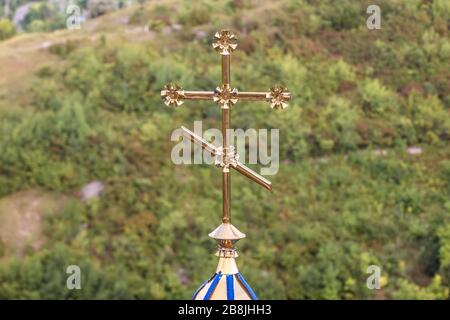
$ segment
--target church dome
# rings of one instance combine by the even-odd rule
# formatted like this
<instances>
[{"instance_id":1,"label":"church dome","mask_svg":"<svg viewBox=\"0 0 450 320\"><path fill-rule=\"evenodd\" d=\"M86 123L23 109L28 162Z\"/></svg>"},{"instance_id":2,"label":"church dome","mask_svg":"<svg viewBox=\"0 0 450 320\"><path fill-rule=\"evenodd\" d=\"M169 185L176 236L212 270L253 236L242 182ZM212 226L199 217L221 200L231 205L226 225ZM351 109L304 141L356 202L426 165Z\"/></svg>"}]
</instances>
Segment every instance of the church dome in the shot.
<instances>
[{"instance_id":1,"label":"church dome","mask_svg":"<svg viewBox=\"0 0 450 320\"><path fill-rule=\"evenodd\" d=\"M257 297L242 275L239 271L234 257L220 257L218 265L215 273L197 289L192 298L194 300L257 300Z\"/></svg>"}]
</instances>

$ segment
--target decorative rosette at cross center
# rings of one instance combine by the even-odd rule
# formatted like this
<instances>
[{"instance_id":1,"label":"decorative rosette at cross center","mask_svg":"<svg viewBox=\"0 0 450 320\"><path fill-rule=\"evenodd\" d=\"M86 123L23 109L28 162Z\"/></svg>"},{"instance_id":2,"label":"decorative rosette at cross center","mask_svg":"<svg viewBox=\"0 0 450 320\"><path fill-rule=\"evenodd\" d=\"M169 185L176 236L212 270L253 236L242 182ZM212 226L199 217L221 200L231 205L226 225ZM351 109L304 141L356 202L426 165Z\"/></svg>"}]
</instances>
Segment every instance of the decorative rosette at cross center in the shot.
<instances>
[{"instance_id":1,"label":"decorative rosette at cross center","mask_svg":"<svg viewBox=\"0 0 450 320\"><path fill-rule=\"evenodd\" d=\"M229 172L229 166L232 165L236 165L237 161L239 160L239 156L236 151L234 146L230 146L227 148L219 147L217 150L215 158L215 166L223 168L223 172Z\"/></svg>"},{"instance_id":2,"label":"decorative rosette at cross center","mask_svg":"<svg viewBox=\"0 0 450 320\"><path fill-rule=\"evenodd\" d=\"M228 30L222 30L220 31L215 33L214 37L214 41L212 45L214 49L222 55L230 55L237 47L237 39L234 33Z\"/></svg>"},{"instance_id":3,"label":"decorative rosette at cross center","mask_svg":"<svg viewBox=\"0 0 450 320\"><path fill-rule=\"evenodd\" d=\"M276 109L285 109L288 105L287 101L291 100L291 95L287 90L285 87L281 86L277 87L273 87L270 89L270 93L267 94L267 98L268 100L271 104L271 108Z\"/></svg>"},{"instance_id":4,"label":"decorative rosette at cross center","mask_svg":"<svg viewBox=\"0 0 450 320\"><path fill-rule=\"evenodd\" d=\"M217 103L221 106L222 109L228 109L235 104L238 100L237 93L238 95L238 90L235 88L231 89L228 85L222 85L221 87L217 87L214 94L213 101Z\"/></svg>"},{"instance_id":5,"label":"decorative rosette at cross center","mask_svg":"<svg viewBox=\"0 0 450 320\"><path fill-rule=\"evenodd\" d=\"M175 106L177 107L183 104L183 100L185 97L184 90L181 90L180 86L176 84L167 84L161 92L161 96L163 99L166 106Z\"/></svg>"}]
</instances>

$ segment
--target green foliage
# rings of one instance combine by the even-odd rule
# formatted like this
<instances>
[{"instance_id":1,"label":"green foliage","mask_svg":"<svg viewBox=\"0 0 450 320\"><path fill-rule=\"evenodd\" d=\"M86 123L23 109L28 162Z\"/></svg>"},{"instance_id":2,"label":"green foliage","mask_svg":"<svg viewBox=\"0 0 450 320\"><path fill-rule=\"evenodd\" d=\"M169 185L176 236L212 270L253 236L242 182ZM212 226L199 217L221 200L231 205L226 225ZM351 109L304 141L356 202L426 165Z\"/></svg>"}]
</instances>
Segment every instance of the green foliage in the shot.
<instances>
[{"instance_id":1,"label":"green foliage","mask_svg":"<svg viewBox=\"0 0 450 320\"><path fill-rule=\"evenodd\" d=\"M195 26L208 23L211 17L210 14L213 5L209 1L205 1L201 1L189 2L185 2L179 14L178 18L181 23L191 26Z\"/></svg>"},{"instance_id":2,"label":"green foliage","mask_svg":"<svg viewBox=\"0 0 450 320\"><path fill-rule=\"evenodd\" d=\"M361 15L362 9L359 5L351 1L343 0L345 1L340 1L339 5L333 5L333 1L327 1L328 3L322 5L323 11L322 17L326 26L330 26L336 30L351 29L360 26L363 21L363 16Z\"/></svg>"},{"instance_id":3,"label":"green foliage","mask_svg":"<svg viewBox=\"0 0 450 320\"><path fill-rule=\"evenodd\" d=\"M335 144L337 150L346 151L356 149L360 141L360 137L356 131L356 122L360 116L360 112L356 107L351 105L350 102L343 98L335 96L331 96L328 102L320 116L323 117L319 122L321 126L318 130L323 138L320 141L322 146L324 141L332 141L327 149L332 149ZM334 137L336 141L329 139L327 140L327 137L333 138Z\"/></svg>"},{"instance_id":4,"label":"green foliage","mask_svg":"<svg viewBox=\"0 0 450 320\"><path fill-rule=\"evenodd\" d=\"M377 113L391 112L395 112L397 108L397 102L395 96L385 87L376 79L374 80L369 80L362 82L358 89L361 97L364 102L365 106L369 111Z\"/></svg>"},{"instance_id":5,"label":"green foliage","mask_svg":"<svg viewBox=\"0 0 450 320\"><path fill-rule=\"evenodd\" d=\"M446 224L448 225L443 226L438 229L438 235L440 239L441 244L440 249L440 259L441 267L448 269L450 268L450 224Z\"/></svg>"},{"instance_id":6,"label":"green foliage","mask_svg":"<svg viewBox=\"0 0 450 320\"><path fill-rule=\"evenodd\" d=\"M10 20L4 18L0 18L0 41L7 39L13 36L16 32L16 30L13 24Z\"/></svg>"},{"instance_id":7,"label":"green foliage","mask_svg":"<svg viewBox=\"0 0 450 320\"><path fill-rule=\"evenodd\" d=\"M141 47L131 47L118 51L114 57L115 61L113 66L106 76L103 94L104 98L112 108L119 110L130 111L143 111L148 108L150 103L155 101L154 93L157 88L162 88L164 80L167 80L172 71L181 76L184 69L177 69L178 64L169 64L163 61L157 65L158 56L154 53Z\"/></svg>"},{"instance_id":8,"label":"green foliage","mask_svg":"<svg viewBox=\"0 0 450 320\"><path fill-rule=\"evenodd\" d=\"M448 116L448 111L443 106L440 100L435 96L431 96L423 97L412 94L408 100L408 110L410 111L413 124L418 135L422 141L434 144L440 140L439 137L450 137L450 119Z\"/></svg>"},{"instance_id":9,"label":"green foliage","mask_svg":"<svg viewBox=\"0 0 450 320\"><path fill-rule=\"evenodd\" d=\"M8 268L4 267L0 268L0 297L3 299L70 299L130 299L134 296L129 293L132 286L136 286L140 279L138 276L125 273L118 268L116 269L109 267L105 269L92 262L87 255L83 256L71 250L66 246L62 245L57 245L52 251L44 250L38 254L26 259L22 261L15 260L8 264ZM75 260L82 271L82 290L68 290L66 286L66 279L70 275L66 273L66 268L70 265L74 264ZM138 298L140 294L136 294L133 298ZM115 280L122 278L120 281Z\"/></svg>"},{"instance_id":10,"label":"green foliage","mask_svg":"<svg viewBox=\"0 0 450 320\"><path fill-rule=\"evenodd\" d=\"M437 274L428 287L423 288L405 280L400 280L398 290L394 294L392 298L409 300L413 299L426 300L444 300L449 298L449 289L442 286L442 281L441 277Z\"/></svg>"},{"instance_id":11,"label":"green foliage","mask_svg":"<svg viewBox=\"0 0 450 320\"><path fill-rule=\"evenodd\" d=\"M450 19L450 5L448 1L442 0L434 0L432 6L433 15L436 17L439 17L445 19Z\"/></svg>"},{"instance_id":12,"label":"green foliage","mask_svg":"<svg viewBox=\"0 0 450 320\"><path fill-rule=\"evenodd\" d=\"M89 11L92 17L97 17L103 15L116 9L117 7L117 1L111 0L87 0L87 8Z\"/></svg>"},{"instance_id":13,"label":"green foliage","mask_svg":"<svg viewBox=\"0 0 450 320\"><path fill-rule=\"evenodd\" d=\"M57 55L62 58L66 58L70 53L80 46L80 42L78 41L72 41L68 40L70 41L65 41L61 43L57 43L50 46L49 51L54 54Z\"/></svg>"},{"instance_id":14,"label":"green foliage","mask_svg":"<svg viewBox=\"0 0 450 320\"><path fill-rule=\"evenodd\" d=\"M44 2L38 2L31 5L27 13L22 22L22 25L26 31L33 32L39 32L50 31L64 27L65 27L65 15L59 12L55 5Z\"/></svg>"}]
</instances>

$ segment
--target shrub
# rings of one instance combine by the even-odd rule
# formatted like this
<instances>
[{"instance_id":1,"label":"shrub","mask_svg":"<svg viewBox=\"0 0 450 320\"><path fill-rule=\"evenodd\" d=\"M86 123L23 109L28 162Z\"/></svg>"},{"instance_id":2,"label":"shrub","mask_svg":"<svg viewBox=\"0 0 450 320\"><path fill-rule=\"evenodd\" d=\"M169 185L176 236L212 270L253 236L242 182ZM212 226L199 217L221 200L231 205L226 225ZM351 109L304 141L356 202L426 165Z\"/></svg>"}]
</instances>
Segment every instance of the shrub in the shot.
<instances>
[{"instance_id":1,"label":"shrub","mask_svg":"<svg viewBox=\"0 0 450 320\"><path fill-rule=\"evenodd\" d=\"M346 1L340 1L339 5L328 5L324 7L322 15L323 20L325 25L329 25L337 30L342 30L355 28L363 24L363 18L362 11L358 4L352 2Z\"/></svg>"},{"instance_id":2,"label":"shrub","mask_svg":"<svg viewBox=\"0 0 450 320\"><path fill-rule=\"evenodd\" d=\"M54 44L49 47L49 51L54 54L57 55L62 58L65 58L72 52L77 48L80 47L80 41L70 40L68 40L63 42Z\"/></svg>"},{"instance_id":3,"label":"shrub","mask_svg":"<svg viewBox=\"0 0 450 320\"><path fill-rule=\"evenodd\" d=\"M323 133L328 131L331 136L333 137L336 142L336 146L338 150L347 150L356 149L360 139L355 129L356 122L360 115L359 114L357 107L353 106L349 101L343 98L335 96L331 96L325 108L321 114L320 124L320 129L319 131Z\"/></svg>"},{"instance_id":4,"label":"shrub","mask_svg":"<svg viewBox=\"0 0 450 320\"><path fill-rule=\"evenodd\" d=\"M65 15L59 12L57 7L53 4L43 2L32 4L22 22L22 24L25 30L31 32L38 32L49 31L62 28L66 26L66 20Z\"/></svg>"},{"instance_id":5,"label":"shrub","mask_svg":"<svg viewBox=\"0 0 450 320\"><path fill-rule=\"evenodd\" d=\"M64 70L63 77L64 84L71 90L76 89L84 95L86 95L94 88L101 88L104 74L104 67L102 63L101 58L96 52L94 48L84 48L74 52L69 59L69 67Z\"/></svg>"},{"instance_id":6,"label":"shrub","mask_svg":"<svg viewBox=\"0 0 450 320\"><path fill-rule=\"evenodd\" d=\"M398 108L398 103L397 99L393 93L388 89L380 83L378 79L368 80L361 82L358 86L358 90L361 97L367 110L374 113L395 112Z\"/></svg>"},{"instance_id":7,"label":"shrub","mask_svg":"<svg viewBox=\"0 0 450 320\"><path fill-rule=\"evenodd\" d=\"M433 14L435 17L439 17L447 20L450 19L450 2L446 0L433 0L432 9Z\"/></svg>"},{"instance_id":8,"label":"shrub","mask_svg":"<svg viewBox=\"0 0 450 320\"><path fill-rule=\"evenodd\" d=\"M423 142L427 142L431 143L436 142L441 138L446 141L450 136L450 119L448 116L448 112L444 107L441 102L436 96L432 95L426 97L413 93L408 97L408 108L411 113L412 121L416 131L418 139ZM433 134L436 138L432 138Z\"/></svg>"},{"instance_id":9,"label":"shrub","mask_svg":"<svg viewBox=\"0 0 450 320\"><path fill-rule=\"evenodd\" d=\"M180 10L178 18L181 23L186 25L195 26L203 24L210 22L211 14L211 3L204 1L196 1L194 2L183 2L183 5Z\"/></svg>"},{"instance_id":10,"label":"shrub","mask_svg":"<svg viewBox=\"0 0 450 320\"><path fill-rule=\"evenodd\" d=\"M116 9L117 9L117 1L111 0L88 0L87 5L87 7L90 13L91 17L97 17L103 15Z\"/></svg>"},{"instance_id":11,"label":"shrub","mask_svg":"<svg viewBox=\"0 0 450 320\"><path fill-rule=\"evenodd\" d=\"M404 299L409 300L413 299L424 300L445 300L449 298L449 289L442 285L442 278L440 275L436 275L433 279L430 285L426 287L421 287L411 282L406 279L400 279L398 282L398 288L393 294L393 299Z\"/></svg>"},{"instance_id":12,"label":"shrub","mask_svg":"<svg viewBox=\"0 0 450 320\"><path fill-rule=\"evenodd\" d=\"M10 20L4 18L0 18L0 41L7 39L13 36L16 32L16 30L13 24Z\"/></svg>"}]
</instances>

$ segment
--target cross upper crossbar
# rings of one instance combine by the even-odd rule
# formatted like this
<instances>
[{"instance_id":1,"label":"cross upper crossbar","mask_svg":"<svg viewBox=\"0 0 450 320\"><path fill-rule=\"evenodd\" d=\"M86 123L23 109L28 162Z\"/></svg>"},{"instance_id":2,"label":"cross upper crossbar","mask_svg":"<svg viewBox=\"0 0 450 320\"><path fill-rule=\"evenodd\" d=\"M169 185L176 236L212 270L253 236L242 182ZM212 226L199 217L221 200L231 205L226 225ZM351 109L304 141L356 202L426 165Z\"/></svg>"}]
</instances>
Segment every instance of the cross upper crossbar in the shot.
<instances>
[{"instance_id":1,"label":"cross upper crossbar","mask_svg":"<svg viewBox=\"0 0 450 320\"><path fill-rule=\"evenodd\" d=\"M288 105L287 101L291 100L291 93L286 91L286 88L282 87L273 87L267 92L240 92L236 89L230 89L221 87L217 87L215 91L191 91L183 90L177 85L173 84L169 84L160 92L167 106L179 106L183 104L184 100L212 100L216 102L221 101L219 104L223 108L228 108L230 104L233 105L240 101L262 101L269 102L273 109L285 109Z\"/></svg>"}]
</instances>

